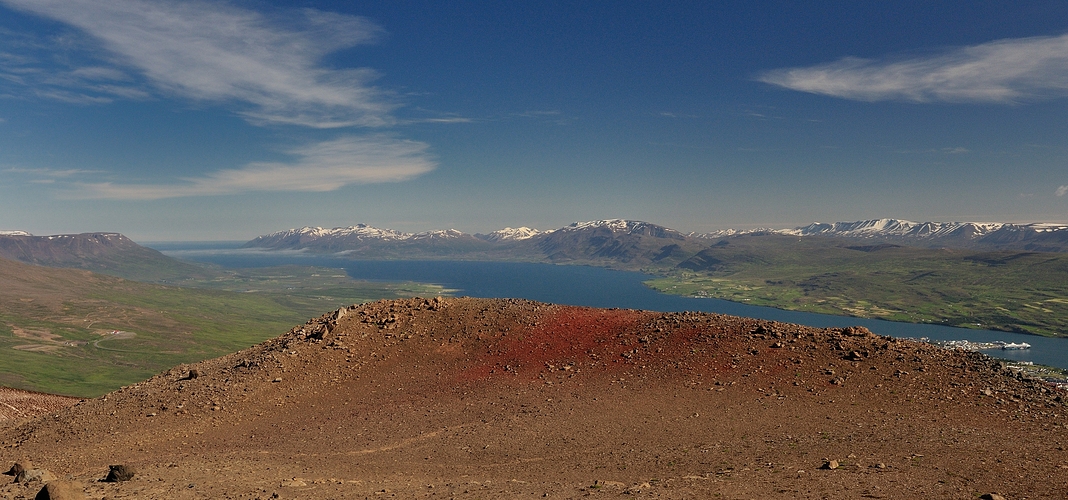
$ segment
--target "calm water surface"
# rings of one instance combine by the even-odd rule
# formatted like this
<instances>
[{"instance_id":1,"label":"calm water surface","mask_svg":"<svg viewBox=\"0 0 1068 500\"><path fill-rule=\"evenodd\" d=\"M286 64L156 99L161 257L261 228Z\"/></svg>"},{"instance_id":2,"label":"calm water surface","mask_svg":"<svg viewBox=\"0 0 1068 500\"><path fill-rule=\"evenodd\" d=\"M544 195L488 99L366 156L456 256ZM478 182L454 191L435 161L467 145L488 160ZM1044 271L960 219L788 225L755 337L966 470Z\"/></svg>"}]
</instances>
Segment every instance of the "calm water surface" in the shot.
<instances>
[{"instance_id":1,"label":"calm water surface","mask_svg":"<svg viewBox=\"0 0 1068 500\"><path fill-rule=\"evenodd\" d=\"M665 311L701 311L743 316L822 327L863 326L880 335L947 340L1026 342L1032 345L1032 349L1015 351L985 351L994 357L1044 364L1068 369L1068 339L1052 339L1036 336L992 331L955 328L937 325L904 323L821 314L787 311L714 299L684 297L660 293L644 285L649 276L634 272L613 271L594 267L523 263L450 261L356 261L334 256L308 255L295 252L272 252L237 250L232 245L222 248L218 245L158 244L152 246L173 257L231 268L263 267L293 264L343 268L354 279L390 281L409 281L438 284L457 291L456 295L491 298L510 297L562 304L607 308L611 307Z\"/></svg>"}]
</instances>

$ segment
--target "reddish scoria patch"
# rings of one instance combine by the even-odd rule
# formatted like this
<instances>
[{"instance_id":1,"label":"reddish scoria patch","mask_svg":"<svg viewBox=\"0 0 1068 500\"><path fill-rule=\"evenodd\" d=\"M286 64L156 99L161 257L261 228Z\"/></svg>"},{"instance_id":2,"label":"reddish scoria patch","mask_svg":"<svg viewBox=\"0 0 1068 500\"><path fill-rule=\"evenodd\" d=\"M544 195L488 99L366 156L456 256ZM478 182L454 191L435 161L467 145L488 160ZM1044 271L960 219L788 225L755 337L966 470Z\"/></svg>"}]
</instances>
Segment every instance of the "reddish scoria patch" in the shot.
<instances>
[{"instance_id":1,"label":"reddish scoria patch","mask_svg":"<svg viewBox=\"0 0 1068 500\"><path fill-rule=\"evenodd\" d=\"M510 334L500 340L498 344L473 367L464 371L460 378L467 380L478 380L497 375L519 376L528 379L534 379L539 372L549 365L588 364L591 359L618 357L625 346L619 344L617 337L626 330L653 316L654 313L631 310L607 310L579 307L561 307L539 319L537 325Z\"/></svg>"}]
</instances>

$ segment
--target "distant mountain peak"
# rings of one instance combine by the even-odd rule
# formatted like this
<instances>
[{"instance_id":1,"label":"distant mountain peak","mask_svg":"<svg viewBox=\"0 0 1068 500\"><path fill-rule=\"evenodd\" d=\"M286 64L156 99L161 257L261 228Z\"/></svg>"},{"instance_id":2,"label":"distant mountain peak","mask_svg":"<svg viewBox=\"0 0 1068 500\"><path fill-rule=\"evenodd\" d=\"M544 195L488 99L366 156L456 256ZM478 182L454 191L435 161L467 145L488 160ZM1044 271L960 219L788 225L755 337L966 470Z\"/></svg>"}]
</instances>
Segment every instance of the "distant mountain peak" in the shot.
<instances>
[{"instance_id":1,"label":"distant mountain peak","mask_svg":"<svg viewBox=\"0 0 1068 500\"><path fill-rule=\"evenodd\" d=\"M546 232L524 226L517 228L507 227L503 229L497 230L487 234L476 234L476 236L484 240L492 242L511 241L520 241L529 239L545 233Z\"/></svg>"},{"instance_id":2,"label":"distant mountain peak","mask_svg":"<svg viewBox=\"0 0 1068 500\"><path fill-rule=\"evenodd\" d=\"M580 222L574 222L560 229L567 230L572 230L599 227L606 227L618 230L624 230L631 226L645 223L638 221L634 221L623 219L605 219L601 220Z\"/></svg>"},{"instance_id":3,"label":"distant mountain peak","mask_svg":"<svg viewBox=\"0 0 1068 500\"><path fill-rule=\"evenodd\" d=\"M413 244L428 244L437 249L433 255L442 255L471 250L511 249L520 242L536 243L541 250L551 250L553 256L578 258L579 253L560 250L568 246L582 245L589 238L607 238L621 241L626 238L647 238L675 240L674 245L689 241L700 245L702 240L715 240L737 236L784 235L799 237L828 237L875 240L907 245L1056 252L1068 251L1068 224L1048 223L1017 224L993 222L918 222L893 218L883 218L846 222L822 223L818 222L791 229L762 228L742 230L731 229L704 233L683 234L673 229L643 221L616 218L575 222L555 230L544 231L525 227L508 227L485 234L470 235L454 229L409 233L375 227L365 224L328 229L313 227L285 230L256 238L245 246L288 249L314 248L320 251L348 251L353 248L371 249L378 244L400 244L410 251ZM443 254L445 248L457 248L455 252ZM665 256L673 254L665 248L660 250ZM610 250L599 250L598 258Z\"/></svg>"},{"instance_id":4,"label":"distant mountain peak","mask_svg":"<svg viewBox=\"0 0 1068 500\"><path fill-rule=\"evenodd\" d=\"M410 234L407 239L419 240L436 239L452 239L464 237L467 234L455 229L449 229L445 230L436 230Z\"/></svg>"},{"instance_id":5,"label":"distant mountain peak","mask_svg":"<svg viewBox=\"0 0 1068 500\"><path fill-rule=\"evenodd\" d=\"M30 233L25 231L17 230L0 230L0 236L34 236Z\"/></svg>"},{"instance_id":6,"label":"distant mountain peak","mask_svg":"<svg viewBox=\"0 0 1068 500\"><path fill-rule=\"evenodd\" d=\"M633 232L645 228L654 228L671 230L658 225L642 221L622 219L605 219L595 221L575 222L558 230L559 231L572 231L602 228L607 228L615 232Z\"/></svg>"},{"instance_id":7,"label":"distant mountain peak","mask_svg":"<svg viewBox=\"0 0 1068 500\"><path fill-rule=\"evenodd\" d=\"M978 238L1012 225L1001 223L979 222L924 222L920 223L904 220L885 218L850 222L822 223L815 223L792 230L787 230L783 233L806 236L811 235L829 235L846 237L889 236L897 236L919 238L935 238L952 234L973 238Z\"/></svg>"},{"instance_id":8,"label":"distant mountain peak","mask_svg":"<svg viewBox=\"0 0 1068 500\"><path fill-rule=\"evenodd\" d=\"M388 229L380 229L362 223L347 227L324 228L307 226L297 229L291 229L280 231L259 237L265 239L286 239L299 238L303 240L308 240L337 237L355 237L361 239L397 240L411 238L411 234Z\"/></svg>"},{"instance_id":9,"label":"distant mountain peak","mask_svg":"<svg viewBox=\"0 0 1068 500\"><path fill-rule=\"evenodd\" d=\"M1046 223L1019 224L992 222L917 222L895 219L873 219L853 222L815 223L790 230L781 230L777 233L799 236L822 236L859 239L870 239L926 246L936 246L998 250L1019 250L1049 252L1063 252L1068 250L1068 224Z\"/></svg>"}]
</instances>

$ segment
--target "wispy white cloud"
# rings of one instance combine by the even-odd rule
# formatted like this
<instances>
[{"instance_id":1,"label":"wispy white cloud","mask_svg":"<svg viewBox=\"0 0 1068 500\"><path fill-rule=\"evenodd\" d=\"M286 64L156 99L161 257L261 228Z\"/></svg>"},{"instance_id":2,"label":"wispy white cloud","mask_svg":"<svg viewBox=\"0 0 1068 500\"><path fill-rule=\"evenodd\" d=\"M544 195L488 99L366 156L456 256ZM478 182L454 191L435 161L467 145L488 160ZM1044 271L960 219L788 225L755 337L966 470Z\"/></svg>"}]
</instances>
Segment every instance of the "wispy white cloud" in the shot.
<instances>
[{"instance_id":1,"label":"wispy white cloud","mask_svg":"<svg viewBox=\"0 0 1068 500\"><path fill-rule=\"evenodd\" d=\"M777 69L758 76L759 81L795 90L855 100L870 101L896 100L918 102L969 102L1014 103L1032 100L1068 96L1068 34L1060 36L1008 39L945 50L933 55L892 60L875 60L850 57L817 66Z\"/></svg>"},{"instance_id":2,"label":"wispy white cloud","mask_svg":"<svg viewBox=\"0 0 1068 500\"><path fill-rule=\"evenodd\" d=\"M558 116L562 114L560 110L531 110L519 113L514 113L513 116L526 117L530 118L535 117Z\"/></svg>"},{"instance_id":3,"label":"wispy white cloud","mask_svg":"<svg viewBox=\"0 0 1068 500\"><path fill-rule=\"evenodd\" d=\"M529 110L524 112L510 113L509 117L532 119L544 123L551 123L557 125L568 125L575 121L578 117L566 115L559 110Z\"/></svg>"},{"instance_id":4,"label":"wispy white cloud","mask_svg":"<svg viewBox=\"0 0 1068 500\"><path fill-rule=\"evenodd\" d=\"M113 68L96 66L77 68L70 72L71 75L88 80L129 80L129 76L125 73L117 69Z\"/></svg>"},{"instance_id":5,"label":"wispy white cloud","mask_svg":"<svg viewBox=\"0 0 1068 500\"><path fill-rule=\"evenodd\" d=\"M658 113L658 116L665 118L697 118L697 115L672 112L665 112L667 111Z\"/></svg>"},{"instance_id":6,"label":"wispy white cloud","mask_svg":"<svg viewBox=\"0 0 1068 500\"><path fill-rule=\"evenodd\" d=\"M926 149L904 150L896 151L900 154L940 154L953 155L966 154L972 152L968 148L959 147L945 147L937 149Z\"/></svg>"},{"instance_id":7,"label":"wispy white cloud","mask_svg":"<svg viewBox=\"0 0 1068 500\"><path fill-rule=\"evenodd\" d=\"M65 23L82 31L104 51L96 56L100 63L77 68L46 68L46 72L20 74L10 67L0 73L8 82L22 80L26 85L44 84L40 96L75 102L104 102L117 98L144 98L149 92L201 101L231 104L235 111L254 124L294 124L319 128L390 125L393 121L388 95L369 84L377 74L369 69L329 69L320 64L322 57L334 51L375 40L383 30L363 18L304 9L294 15L272 16L220 3L137 0L0 0L5 5ZM142 89L128 79L131 71L153 84ZM23 64L15 69L26 69L26 61L11 53L6 59Z\"/></svg>"},{"instance_id":8,"label":"wispy white cloud","mask_svg":"<svg viewBox=\"0 0 1068 500\"><path fill-rule=\"evenodd\" d=\"M474 121L470 118L462 117L449 117L447 118L428 118L408 120L406 123L440 123L444 124L463 123L470 123Z\"/></svg>"},{"instance_id":9,"label":"wispy white cloud","mask_svg":"<svg viewBox=\"0 0 1068 500\"><path fill-rule=\"evenodd\" d=\"M363 137L351 136L307 145L290 151L295 158L293 162L252 162L241 168L221 170L198 177L184 178L172 183L141 184L112 182L75 184L70 196L77 198L131 200L151 200L182 197L229 195L250 192L269 192L290 191L323 192L336 190L346 185L403 181L411 179L434 169L436 164L427 152L428 145L421 142L397 139L381 135Z\"/></svg>"},{"instance_id":10,"label":"wispy white cloud","mask_svg":"<svg viewBox=\"0 0 1068 500\"><path fill-rule=\"evenodd\" d=\"M1057 188L1055 193L1057 197L1065 196L1068 192L1068 185L1062 185Z\"/></svg>"},{"instance_id":11,"label":"wispy white cloud","mask_svg":"<svg viewBox=\"0 0 1068 500\"><path fill-rule=\"evenodd\" d=\"M103 172L98 170L78 169L62 169L40 168L9 167L2 170L6 173L22 174L41 177L54 178L67 178L75 176L98 174Z\"/></svg>"},{"instance_id":12,"label":"wispy white cloud","mask_svg":"<svg viewBox=\"0 0 1068 500\"><path fill-rule=\"evenodd\" d=\"M10 167L0 170L0 172L7 174L13 174L28 178L26 181L32 184L44 184L51 185L63 182L70 182L71 178L90 176L102 173L101 171L82 169L63 169L41 168Z\"/></svg>"}]
</instances>

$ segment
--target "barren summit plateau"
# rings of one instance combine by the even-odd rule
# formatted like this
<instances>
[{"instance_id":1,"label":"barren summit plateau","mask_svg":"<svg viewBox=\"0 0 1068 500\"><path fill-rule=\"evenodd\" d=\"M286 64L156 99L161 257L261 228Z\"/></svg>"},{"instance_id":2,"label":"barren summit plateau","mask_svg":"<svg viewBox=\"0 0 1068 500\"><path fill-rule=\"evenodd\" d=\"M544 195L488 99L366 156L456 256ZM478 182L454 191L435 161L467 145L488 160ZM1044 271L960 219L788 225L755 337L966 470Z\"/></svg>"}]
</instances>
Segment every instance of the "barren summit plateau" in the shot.
<instances>
[{"instance_id":1,"label":"barren summit plateau","mask_svg":"<svg viewBox=\"0 0 1068 500\"><path fill-rule=\"evenodd\" d=\"M591 309L515 300L459 298L386 301L344 308L306 323L277 338L231 355L174 369L137 384L0 432L0 468L25 460L71 481L90 498L564 498L630 495L672 498L971 498L995 492L1011 499L1068 497L1068 415L1063 392L1024 378L981 355L877 336L862 328L820 329L713 314ZM42 485L0 485L0 498L33 498ZM99 483L114 463L137 471L130 482Z\"/></svg>"}]
</instances>

